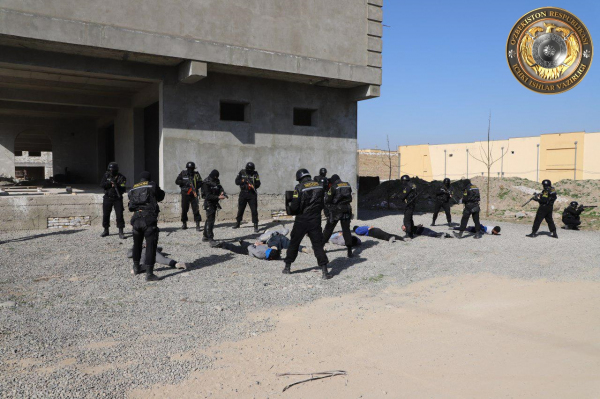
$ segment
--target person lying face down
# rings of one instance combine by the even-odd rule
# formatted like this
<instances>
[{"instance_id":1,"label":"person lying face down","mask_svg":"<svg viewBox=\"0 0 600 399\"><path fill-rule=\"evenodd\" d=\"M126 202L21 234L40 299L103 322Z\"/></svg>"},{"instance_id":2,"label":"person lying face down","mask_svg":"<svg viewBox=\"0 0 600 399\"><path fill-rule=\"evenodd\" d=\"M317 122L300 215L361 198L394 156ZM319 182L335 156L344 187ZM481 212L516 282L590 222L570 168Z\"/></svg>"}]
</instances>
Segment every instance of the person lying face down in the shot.
<instances>
[{"instance_id":1,"label":"person lying face down","mask_svg":"<svg viewBox=\"0 0 600 399\"><path fill-rule=\"evenodd\" d=\"M441 232L436 232L430 229L425 227L421 224L418 225L414 226L413 227L413 235L417 236L418 235L430 237L435 238L451 238L453 237L449 234ZM406 231L406 226L403 225L402 228L403 231Z\"/></svg>"},{"instance_id":2,"label":"person lying face down","mask_svg":"<svg viewBox=\"0 0 600 399\"><path fill-rule=\"evenodd\" d=\"M500 235L501 227L499 226L495 226L495 227L480 225L480 230L482 234L496 235ZM475 226L468 226L465 230L471 233L475 233L477 231L476 230ZM460 227L454 227L453 230L460 230Z\"/></svg>"},{"instance_id":3,"label":"person lying face down","mask_svg":"<svg viewBox=\"0 0 600 399\"><path fill-rule=\"evenodd\" d=\"M163 265L169 266L171 268L183 269L184 271L187 267L186 263L178 262L163 255L162 252L162 247L157 247L156 254L156 263ZM146 251L146 246L144 242L140 259L145 259ZM131 247L128 251L127 258L133 258L133 250Z\"/></svg>"},{"instance_id":4,"label":"person lying face down","mask_svg":"<svg viewBox=\"0 0 600 399\"><path fill-rule=\"evenodd\" d=\"M280 250L275 246L271 247L259 241L258 241L253 244L246 241L240 240L238 245L227 242L220 242L214 245L215 247L225 249L240 255L247 255L258 259L267 260L276 260L281 259Z\"/></svg>"},{"instance_id":5,"label":"person lying face down","mask_svg":"<svg viewBox=\"0 0 600 399\"><path fill-rule=\"evenodd\" d=\"M404 241L404 239L398 235L390 234L378 228L370 226L354 226L353 229L354 233L361 236L367 236L391 242L393 243L397 240Z\"/></svg>"},{"instance_id":6,"label":"person lying face down","mask_svg":"<svg viewBox=\"0 0 600 399\"><path fill-rule=\"evenodd\" d=\"M343 232L337 232L333 234L329 240L330 243L335 245L342 246L346 246L344 237L343 236ZM361 240L357 237L353 235L352 236L352 247L358 246L361 244Z\"/></svg>"}]
</instances>

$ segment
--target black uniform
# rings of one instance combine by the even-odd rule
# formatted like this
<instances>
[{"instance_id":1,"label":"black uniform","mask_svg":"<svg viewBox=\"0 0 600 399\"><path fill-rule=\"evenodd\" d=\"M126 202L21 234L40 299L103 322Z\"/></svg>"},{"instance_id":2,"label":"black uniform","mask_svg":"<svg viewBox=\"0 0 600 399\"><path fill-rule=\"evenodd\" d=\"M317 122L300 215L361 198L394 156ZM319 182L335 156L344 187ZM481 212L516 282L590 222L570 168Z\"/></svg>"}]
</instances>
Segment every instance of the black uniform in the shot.
<instances>
[{"instance_id":1,"label":"black uniform","mask_svg":"<svg viewBox=\"0 0 600 399\"><path fill-rule=\"evenodd\" d=\"M352 248L352 236L350 226L352 215L352 189L349 183L341 181L337 175L333 175L331 180L332 184L325 196L325 208L329 210L329 214L324 232L323 244L328 242L338 222L340 222L345 243L347 248Z\"/></svg>"},{"instance_id":2,"label":"black uniform","mask_svg":"<svg viewBox=\"0 0 600 399\"><path fill-rule=\"evenodd\" d=\"M324 193L327 193L330 187L331 183L330 179L326 177L326 170L325 170L325 174L321 173L320 175L314 177L314 181L319 182L323 187ZM329 209L326 207L324 207L324 214L327 220L329 217ZM323 171L324 167L320 170Z\"/></svg>"},{"instance_id":3,"label":"black uniform","mask_svg":"<svg viewBox=\"0 0 600 399\"><path fill-rule=\"evenodd\" d=\"M207 178L203 181L202 188L202 197L205 199L203 208L206 212L206 221L204 226L203 241L214 241L214 235L213 231L217 212L221 208L219 204L220 195L224 192L219 179L219 171L213 170Z\"/></svg>"},{"instance_id":4,"label":"black uniform","mask_svg":"<svg viewBox=\"0 0 600 399\"><path fill-rule=\"evenodd\" d=\"M295 260L297 256L301 242L305 235L308 235L311 241L313 249L319 265L323 268L323 277L328 277L326 268L328 263L328 259L323 248L323 234L321 226L321 213L324 208L324 193L323 186L318 182L312 180L309 175L301 178L295 189L289 208L292 214L296 215L291 234L291 241L285 258L286 268L284 271L289 273L289 267Z\"/></svg>"},{"instance_id":5,"label":"black uniform","mask_svg":"<svg viewBox=\"0 0 600 399\"><path fill-rule=\"evenodd\" d=\"M582 205L578 206L571 205L564 209L562 216L562 221L568 229L577 229L581 223L580 216L584 209Z\"/></svg>"},{"instance_id":6,"label":"black uniform","mask_svg":"<svg viewBox=\"0 0 600 399\"><path fill-rule=\"evenodd\" d=\"M534 197L534 201L539 202L539 207L537 211L532 229L532 233L536 234L541 224L542 220L546 220L550 231L552 233L556 232L556 228L555 224L553 220L553 205L557 198L556 190L552 186L548 186L543 189L539 196Z\"/></svg>"},{"instance_id":7,"label":"black uniform","mask_svg":"<svg viewBox=\"0 0 600 399\"><path fill-rule=\"evenodd\" d=\"M113 208L114 208L116 216L116 224L119 229L123 229L125 225L123 214L124 210L123 201L123 195L126 190L126 177L117 172L115 176L111 172L107 171L102 178L100 185L104 190L105 193L103 199L103 219L102 226L107 230L110 226L110 215Z\"/></svg>"},{"instance_id":8,"label":"black uniform","mask_svg":"<svg viewBox=\"0 0 600 399\"><path fill-rule=\"evenodd\" d=\"M156 280L157 278L153 273L154 266L156 259L156 251L158 242L159 230L157 226L159 210L158 202L162 201L165 196L165 192L159 187L157 183L150 181L148 172L143 172L141 181L134 185L133 189L129 191L129 209L133 214L131 221L133 228L133 250L134 274L140 274L140 268L139 264L142 251L144 238L146 241L146 257L144 261L147 280Z\"/></svg>"},{"instance_id":9,"label":"black uniform","mask_svg":"<svg viewBox=\"0 0 600 399\"><path fill-rule=\"evenodd\" d=\"M197 223L202 220L199 208L199 201L198 196L202 183L202 179L200 175L197 171L190 172L190 171L186 169L181 171L176 180L176 184L180 186L181 190L181 222L186 223L188 219L188 213L190 205L194 216L194 221Z\"/></svg>"},{"instance_id":10,"label":"black uniform","mask_svg":"<svg viewBox=\"0 0 600 399\"><path fill-rule=\"evenodd\" d=\"M452 193L450 187L443 184L436 193L436 199L434 211L433 216L432 225L435 225L439 212L443 208L445 212L448 225L452 222L450 209L451 207L451 195Z\"/></svg>"},{"instance_id":11,"label":"black uniform","mask_svg":"<svg viewBox=\"0 0 600 399\"><path fill-rule=\"evenodd\" d=\"M236 219L237 223L240 224L247 205L248 204L250 208L252 217L252 221L255 226L258 224L257 195L257 189L260 188L261 183L259 175L256 171L246 170L248 169L241 169L235 180L235 184L239 186L241 191L240 192L238 203L238 211Z\"/></svg>"},{"instance_id":12,"label":"black uniform","mask_svg":"<svg viewBox=\"0 0 600 399\"><path fill-rule=\"evenodd\" d=\"M463 192L463 198L464 208L460 228L460 232L461 236L466 229L471 215L475 224L475 231L480 232L480 221L479 217L480 209L480 195L479 188L471 183ZM480 233L476 233L475 237L477 238L481 237L481 233Z\"/></svg>"},{"instance_id":13,"label":"black uniform","mask_svg":"<svg viewBox=\"0 0 600 399\"><path fill-rule=\"evenodd\" d=\"M417 192L416 185L409 181L404 184L403 190L400 196L400 200L406 202L406 205L404 213L403 224L405 226L407 234L411 239L415 236L412 232L414 225L413 216L416 205Z\"/></svg>"}]
</instances>

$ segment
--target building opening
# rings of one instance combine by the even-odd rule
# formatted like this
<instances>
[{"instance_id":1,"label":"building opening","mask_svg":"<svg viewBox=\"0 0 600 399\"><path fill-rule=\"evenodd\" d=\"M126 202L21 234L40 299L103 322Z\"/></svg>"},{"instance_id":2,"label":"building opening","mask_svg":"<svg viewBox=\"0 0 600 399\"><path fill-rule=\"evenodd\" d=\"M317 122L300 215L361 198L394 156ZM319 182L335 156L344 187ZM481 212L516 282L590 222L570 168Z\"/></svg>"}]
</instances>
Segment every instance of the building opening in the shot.
<instances>
[{"instance_id":1,"label":"building opening","mask_svg":"<svg viewBox=\"0 0 600 399\"><path fill-rule=\"evenodd\" d=\"M15 177L17 180L28 181L50 179L53 175L53 167L52 146L51 141L47 134L38 130L26 130L17 135L15 139L14 151L15 159Z\"/></svg>"}]
</instances>

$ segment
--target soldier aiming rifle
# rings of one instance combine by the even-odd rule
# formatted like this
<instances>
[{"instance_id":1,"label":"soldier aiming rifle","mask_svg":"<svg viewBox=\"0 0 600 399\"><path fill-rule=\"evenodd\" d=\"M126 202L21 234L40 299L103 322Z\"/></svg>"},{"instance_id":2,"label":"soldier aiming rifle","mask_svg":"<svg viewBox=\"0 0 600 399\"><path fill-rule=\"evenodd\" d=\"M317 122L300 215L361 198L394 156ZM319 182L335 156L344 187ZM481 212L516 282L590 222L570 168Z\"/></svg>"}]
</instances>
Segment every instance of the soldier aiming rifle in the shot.
<instances>
[{"instance_id":1,"label":"soldier aiming rifle","mask_svg":"<svg viewBox=\"0 0 600 399\"><path fill-rule=\"evenodd\" d=\"M566 227L562 227L565 229L579 230L581 223L580 217L581 213L588 209L592 209L598 206L589 206L579 205L577 201L572 201L568 207L563 211L562 217L562 221Z\"/></svg>"}]
</instances>

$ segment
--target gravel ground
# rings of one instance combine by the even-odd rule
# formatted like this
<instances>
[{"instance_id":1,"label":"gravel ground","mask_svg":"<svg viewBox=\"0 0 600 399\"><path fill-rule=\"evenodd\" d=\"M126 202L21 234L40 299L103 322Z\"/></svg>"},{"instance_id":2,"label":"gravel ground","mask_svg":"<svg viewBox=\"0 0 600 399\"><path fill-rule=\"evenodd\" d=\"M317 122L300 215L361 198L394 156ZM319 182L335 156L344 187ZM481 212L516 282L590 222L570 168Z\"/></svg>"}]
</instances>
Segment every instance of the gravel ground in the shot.
<instances>
[{"instance_id":1,"label":"gravel ground","mask_svg":"<svg viewBox=\"0 0 600 399\"><path fill-rule=\"evenodd\" d=\"M94 397L125 397L128 390L158 384L175 383L187 377L191 371L210 368L214 360L203 355L203 348L225 340L237 340L262 333L274 327L272 320L247 321L248 313L277 307L302 305L322 297L338 296L359 290L380 290L389 285L400 285L435 277L481 273L489 273L520 279L585 280L600 281L598 233L559 230L559 240L544 236L533 239L524 237L531 230L529 226L502 223L502 236L487 236L482 239L439 239L419 237L410 242L392 243L366 238L353 259L345 258L345 248L327 245L334 279L322 281L314 256L300 253L290 276L281 275L283 261L267 262L231 253L200 242L200 232L179 230L179 224L162 224L159 245L176 260L190 263L192 267L184 271L157 266L157 274L163 280L147 284L142 276L130 276L131 261L125 256L132 239L119 240L116 234L101 240L99 228L71 231L23 231L0 234L0 396L9 398ZM390 232L399 233L402 215L374 211L361 213L362 224L374 225ZM231 229L232 223L220 223L215 230L217 239L230 240L257 237L248 225L240 230ZM415 216L417 222L429 224L432 215ZM437 226L434 230L447 232L448 226ZM262 223L263 229L277 223Z\"/></svg>"}]
</instances>

